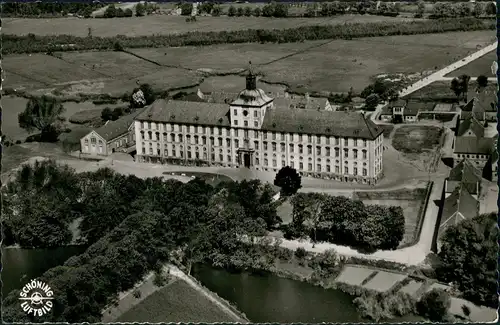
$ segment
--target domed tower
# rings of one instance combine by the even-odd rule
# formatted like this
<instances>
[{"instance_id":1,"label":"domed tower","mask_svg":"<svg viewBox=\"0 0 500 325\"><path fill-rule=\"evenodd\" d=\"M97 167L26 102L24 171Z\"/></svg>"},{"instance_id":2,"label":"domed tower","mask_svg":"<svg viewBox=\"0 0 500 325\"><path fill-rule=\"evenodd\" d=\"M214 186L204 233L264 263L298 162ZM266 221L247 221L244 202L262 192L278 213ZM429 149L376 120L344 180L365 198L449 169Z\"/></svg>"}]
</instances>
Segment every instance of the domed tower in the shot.
<instances>
[{"instance_id":1,"label":"domed tower","mask_svg":"<svg viewBox=\"0 0 500 325\"><path fill-rule=\"evenodd\" d=\"M231 128L240 128L259 129L261 126L267 109L272 108L273 98L269 97L262 89L257 88L257 77L252 68L251 62L249 62L248 72L246 76L246 88L240 92L238 96L230 105Z\"/></svg>"}]
</instances>

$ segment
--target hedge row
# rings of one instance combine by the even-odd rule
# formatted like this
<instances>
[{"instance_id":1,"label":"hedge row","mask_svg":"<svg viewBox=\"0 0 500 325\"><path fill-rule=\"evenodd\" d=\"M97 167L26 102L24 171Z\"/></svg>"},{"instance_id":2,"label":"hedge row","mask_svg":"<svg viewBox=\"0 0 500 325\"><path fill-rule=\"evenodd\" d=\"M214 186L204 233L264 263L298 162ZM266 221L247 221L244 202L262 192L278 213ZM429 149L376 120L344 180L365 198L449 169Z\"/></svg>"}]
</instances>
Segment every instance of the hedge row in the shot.
<instances>
[{"instance_id":1,"label":"hedge row","mask_svg":"<svg viewBox=\"0 0 500 325\"><path fill-rule=\"evenodd\" d=\"M136 37L129 37L118 35L114 37L79 37L68 35L46 36L39 36L31 34L25 36L11 35L3 35L3 54L25 53L82 50L107 50L127 48L169 47L188 46L200 46L218 44L259 42L264 43L287 43L308 40L337 39L352 39L356 38L398 35L407 35L450 32L459 31L492 30L496 28L495 21L488 21L470 18L452 19L399 22L354 23L341 25L313 26L306 26L288 29L276 29L270 30L252 29L237 31L203 32L193 32L177 35L160 35Z\"/></svg>"}]
</instances>

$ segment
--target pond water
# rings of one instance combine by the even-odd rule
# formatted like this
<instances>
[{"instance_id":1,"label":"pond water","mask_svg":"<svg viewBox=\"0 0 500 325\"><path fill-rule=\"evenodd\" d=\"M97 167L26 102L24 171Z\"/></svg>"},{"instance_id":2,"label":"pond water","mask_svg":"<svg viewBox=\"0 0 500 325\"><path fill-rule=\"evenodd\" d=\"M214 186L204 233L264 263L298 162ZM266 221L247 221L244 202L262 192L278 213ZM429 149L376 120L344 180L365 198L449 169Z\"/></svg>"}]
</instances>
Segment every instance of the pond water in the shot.
<instances>
[{"instance_id":1,"label":"pond water","mask_svg":"<svg viewBox=\"0 0 500 325\"><path fill-rule=\"evenodd\" d=\"M51 268L63 264L69 257L85 252L86 246L68 246L52 249L31 249L9 248L4 248L1 250L2 260L2 292L5 297L10 291L21 288L29 281L38 277Z\"/></svg>"},{"instance_id":2,"label":"pond water","mask_svg":"<svg viewBox=\"0 0 500 325\"><path fill-rule=\"evenodd\" d=\"M339 290L327 290L303 282L282 278L272 275L258 275L247 273L233 273L203 265L195 265L192 275L196 278L206 287L233 304L253 322L308 323L331 322L368 322L359 317L352 302L353 298ZM81 253L87 248L80 246L70 246L54 249L20 249L14 248L2 249L2 258L3 266L2 275L4 296L14 289L19 289L27 282L38 277L51 268L64 263L70 257ZM391 322L415 322L422 321L420 317L412 316L391 320Z\"/></svg>"},{"instance_id":3,"label":"pond water","mask_svg":"<svg viewBox=\"0 0 500 325\"><path fill-rule=\"evenodd\" d=\"M368 322L359 316L352 302L353 297L339 290L321 288L307 283L275 276L270 274L262 275L247 273L232 273L222 269L218 269L204 265L196 265L193 269L192 275L198 279L204 286L235 305L240 311L244 312L249 320L253 322L265 322L294 323L301 322L308 323L331 322ZM390 320L389 323L422 321L421 317L413 316L408 316Z\"/></svg>"}]
</instances>

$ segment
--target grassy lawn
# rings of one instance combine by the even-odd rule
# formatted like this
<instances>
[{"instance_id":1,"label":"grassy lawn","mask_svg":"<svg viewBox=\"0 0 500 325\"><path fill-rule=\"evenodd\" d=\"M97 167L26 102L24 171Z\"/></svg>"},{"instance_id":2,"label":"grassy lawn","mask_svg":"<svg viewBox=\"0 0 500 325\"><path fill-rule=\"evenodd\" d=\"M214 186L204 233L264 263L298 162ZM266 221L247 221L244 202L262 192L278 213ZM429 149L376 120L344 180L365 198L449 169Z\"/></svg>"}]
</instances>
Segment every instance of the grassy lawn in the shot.
<instances>
[{"instance_id":1,"label":"grassy lawn","mask_svg":"<svg viewBox=\"0 0 500 325\"><path fill-rule=\"evenodd\" d=\"M419 289L422 287L423 283L424 282L414 281L416 280L411 280L409 283L400 289L400 292L405 293L412 295L416 295Z\"/></svg>"},{"instance_id":2,"label":"grassy lawn","mask_svg":"<svg viewBox=\"0 0 500 325\"><path fill-rule=\"evenodd\" d=\"M153 15L145 17L115 18L109 19L84 19L74 18L40 19L7 18L2 20L2 33L9 34L25 35L32 33L39 35L55 35L68 34L87 38L89 26L93 36L107 37L119 35L134 36L145 36L155 34L175 34L196 31L222 31L256 29L283 29L309 25L330 25L359 22L361 23L368 22L393 21L395 22L413 20L406 18L362 15L344 15L336 17L312 18L287 18L279 19L260 17L198 17L196 22L187 23L184 16L158 15Z\"/></svg>"},{"instance_id":3,"label":"grassy lawn","mask_svg":"<svg viewBox=\"0 0 500 325\"><path fill-rule=\"evenodd\" d=\"M115 322L142 322L157 323L180 322L186 323L191 322L232 322L235 320L228 315L212 302L185 282L180 279L167 287L156 292L151 295L119 317Z\"/></svg>"},{"instance_id":4,"label":"grassy lawn","mask_svg":"<svg viewBox=\"0 0 500 325\"><path fill-rule=\"evenodd\" d=\"M496 51L492 51L483 56L460 68L445 76L448 77L456 77L461 75L466 74L474 78L480 75L484 75L490 78L494 77L491 71L492 62L497 61L497 56Z\"/></svg>"},{"instance_id":5,"label":"grassy lawn","mask_svg":"<svg viewBox=\"0 0 500 325\"><path fill-rule=\"evenodd\" d=\"M345 266L340 275L336 278L336 282L344 283L356 286L359 285L367 278L373 273L373 270L368 268L352 266Z\"/></svg>"},{"instance_id":6,"label":"grassy lawn","mask_svg":"<svg viewBox=\"0 0 500 325\"><path fill-rule=\"evenodd\" d=\"M293 220L293 207L291 203L290 204L290 199L288 199L282 203L277 209L277 215L282 219L283 223L284 224L288 224L292 222Z\"/></svg>"},{"instance_id":7,"label":"grassy lawn","mask_svg":"<svg viewBox=\"0 0 500 325\"><path fill-rule=\"evenodd\" d=\"M434 126L429 126L407 125L408 126L403 126L397 129L392 140L393 147L397 150L404 153L421 153L426 150L433 150L440 144L441 136L443 131L442 128Z\"/></svg>"}]
</instances>

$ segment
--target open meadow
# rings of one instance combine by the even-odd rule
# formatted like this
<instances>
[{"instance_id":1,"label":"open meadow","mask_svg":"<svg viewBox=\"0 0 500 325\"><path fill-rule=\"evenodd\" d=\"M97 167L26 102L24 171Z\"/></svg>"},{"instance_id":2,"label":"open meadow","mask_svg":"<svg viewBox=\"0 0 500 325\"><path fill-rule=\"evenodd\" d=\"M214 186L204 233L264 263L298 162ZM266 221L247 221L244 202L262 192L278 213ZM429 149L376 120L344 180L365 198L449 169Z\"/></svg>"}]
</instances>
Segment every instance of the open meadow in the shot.
<instances>
[{"instance_id":1,"label":"open meadow","mask_svg":"<svg viewBox=\"0 0 500 325\"><path fill-rule=\"evenodd\" d=\"M437 81L430 84L408 95L403 97L404 99L434 102L448 102L452 103L457 101L457 97L450 88L451 84L451 80L446 80L442 81ZM496 91L497 84L490 82L486 88L490 91ZM475 79L471 79L471 85L475 83Z\"/></svg>"},{"instance_id":2,"label":"open meadow","mask_svg":"<svg viewBox=\"0 0 500 325\"><path fill-rule=\"evenodd\" d=\"M141 322L158 323L181 322L185 323L196 322L231 322L235 321L220 308L188 284L182 280L178 280L162 289L152 294L118 318L115 322Z\"/></svg>"},{"instance_id":3,"label":"open meadow","mask_svg":"<svg viewBox=\"0 0 500 325\"><path fill-rule=\"evenodd\" d=\"M26 35L30 33L38 35L58 35L69 34L75 36L87 37L90 27L93 36L107 37L119 35L132 36L140 36L178 34L189 32L200 31L208 32L213 31L230 31L252 29L283 29L311 25L332 25L348 23L368 23L385 21L390 22L412 21L416 19L408 18L362 15L345 15L334 17L310 18L286 18L246 17L197 17L197 22L185 22L186 16L159 15L140 17L96 19L63 18L53 19L39 19L7 18L2 20L2 32L5 34Z\"/></svg>"},{"instance_id":4,"label":"open meadow","mask_svg":"<svg viewBox=\"0 0 500 325\"><path fill-rule=\"evenodd\" d=\"M492 72L491 67L494 61L497 61L497 55L496 50L488 53L480 58L450 73L445 77L456 77L465 74L470 76L474 78L480 75L484 75L488 77L488 78L495 77Z\"/></svg>"}]
</instances>

